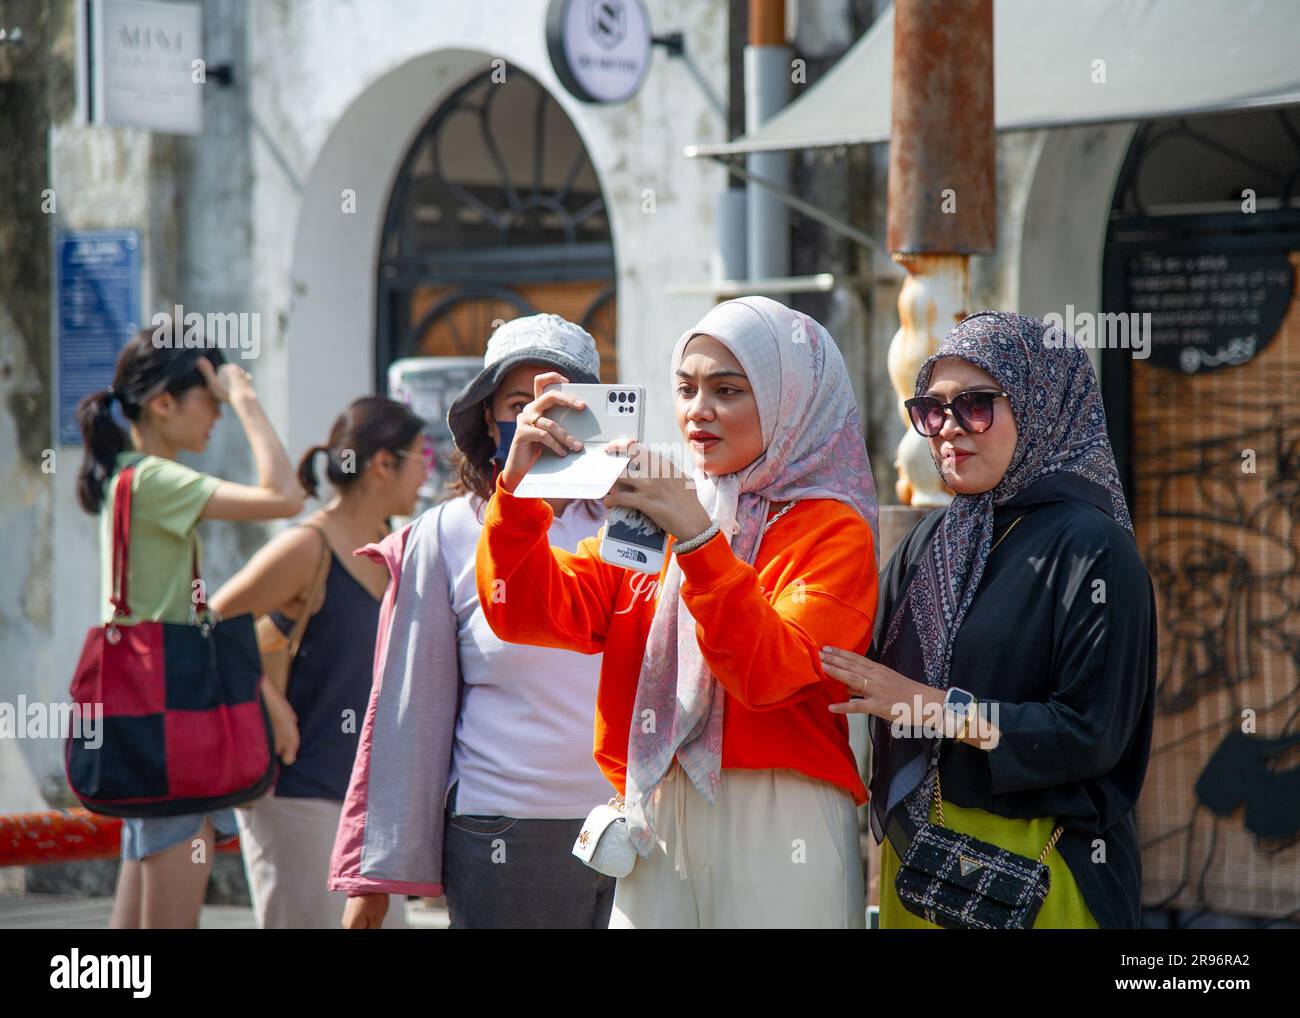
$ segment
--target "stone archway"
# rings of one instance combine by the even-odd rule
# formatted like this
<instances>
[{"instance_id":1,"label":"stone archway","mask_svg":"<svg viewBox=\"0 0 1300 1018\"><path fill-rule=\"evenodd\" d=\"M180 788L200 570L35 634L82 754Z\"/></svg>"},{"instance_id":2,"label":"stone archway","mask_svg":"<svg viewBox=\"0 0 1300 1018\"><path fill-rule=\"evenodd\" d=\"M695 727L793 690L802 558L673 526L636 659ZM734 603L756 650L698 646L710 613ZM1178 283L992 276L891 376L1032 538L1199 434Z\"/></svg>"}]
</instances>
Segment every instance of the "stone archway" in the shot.
<instances>
[{"instance_id":1,"label":"stone archway","mask_svg":"<svg viewBox=\"0 0 1300 1018\"><path fill-rule=\"evenodd\" d=\"M353 100L336 123L304 181L292 252L291 299L283 350L265 387L283 395L284 438L291 453L321 440L335 417L351 400L375 390L374 341L377 267L389 192L412 140L431 112L453 90L492 61L490 53L466 49L446 49L415 57L373 82Z\"/></svg>"},{"instance_id":2,"label":"stone archway","mask_svg":"<svg viewBox=\"0 0 1300 1018\"><path fill-rule=\"evenodd\" d=\"M616 270L610 218L602 183L576 126L544 84L525 72L512 68L507 77L487 67L443 99L410 146L390 194L379 258L376 335L378 383L382 385L389 362L408 356L479 357L495 322L540 312L557 313L588 328L596 340L606 381L616 378Z\"/></svg>"}]
</instances>

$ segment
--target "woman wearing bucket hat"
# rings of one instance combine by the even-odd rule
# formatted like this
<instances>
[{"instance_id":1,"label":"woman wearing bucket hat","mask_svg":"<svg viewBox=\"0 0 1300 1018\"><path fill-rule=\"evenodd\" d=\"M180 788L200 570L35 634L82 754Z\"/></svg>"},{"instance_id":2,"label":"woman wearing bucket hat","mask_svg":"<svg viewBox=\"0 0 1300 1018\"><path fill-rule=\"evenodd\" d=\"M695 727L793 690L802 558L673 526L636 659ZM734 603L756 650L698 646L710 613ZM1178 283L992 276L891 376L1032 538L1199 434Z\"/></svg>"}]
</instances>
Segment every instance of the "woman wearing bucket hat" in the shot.
<instances>
[{"instance_id":1,"label":"woman wearing bucket hat","mask_svg":"<svg viewBox=\"0 0 1300 1018\"><path fill-rule=\"evenodd\" d=\"M820 670L819 649L832 641L866 650L876 605L875 496L858 411L840 353L824 327L767 297L748 297L720 304L680 338L671 357L671 392L648 392L648 399L670 402L694 464L693 482L636 449L632 469L605 501L641 510L674 538L673 554L656 580L602 561L597 540L583 541L576 554L547 543L551 512L543 503L511 494L543 448L578 448L546 411L574 402L542 388L558 376L540 375L488 510L478 555L478 585L489 623L506 640L603 654L595 736L596 760L627 804L627 829L638 857L629 875L618 880L611 927L864 927L865 914L856 807L867 799L849 743L847 722L826 709L845 692Z\"/></svg>"},{"instance_id":2,"label":"woman wearing bucket hat","mask_svg":"<svg viewBox=\"0 0 1300 1018\"><path fill-rule=\"evenodd\" d=\"M558 650L521 647L499 641L484 618L475 583L475 550L498 464L506 458L517 412L532 399L535 376L557 370L586 383L599 381L599 355L588 332L555 314L540 314L512 320L498 328L489 341L483 369L454 400L447 419L459 452L458 496L429 509L408 527L363 550L392 573L381 617L371 700L334 849L330 886L350 896L343 923L350 928L376 928L383 920L388 893L446 895L452 928L589 928L608 925L614 882L584 867L570 852L591 803L609 792L589 752L599 658ZM596 532L605 515L599 501L553 502L548 540L570 549Z\"/></svg>"}]
</instances>

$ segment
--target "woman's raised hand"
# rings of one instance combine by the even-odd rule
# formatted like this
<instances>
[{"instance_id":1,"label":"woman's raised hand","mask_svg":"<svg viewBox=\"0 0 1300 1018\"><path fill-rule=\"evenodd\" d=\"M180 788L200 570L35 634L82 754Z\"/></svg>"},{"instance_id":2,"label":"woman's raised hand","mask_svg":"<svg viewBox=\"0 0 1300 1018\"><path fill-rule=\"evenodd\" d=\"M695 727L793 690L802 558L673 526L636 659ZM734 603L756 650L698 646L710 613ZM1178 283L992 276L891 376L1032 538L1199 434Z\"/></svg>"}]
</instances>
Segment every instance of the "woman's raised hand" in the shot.
<instances>
[{"instance_id":1,"label":"woman's raised hand","mask_svg":"<svg viewBox=\"0 0 1300 1018\"><path fill-rule=\"evenodd\" d=\"M864 713L892 721L900 709L911 711L917 696L922 704L932 702L942 703L943 693L925 684L917 682L877 662L848 650L828 646L821 649L821 664L825 675L844 684L850 693L860 698L829 705L829 710L836 713Z\"/></svg>"},{"instance_id":2,"label":"woman's raised hand","mask_svg":"<svg viewBox=\"0 0 1300 1018\"><path fill-rule=\"evenodd\" d=\"M582 409L586 405L583 401L556 391L544 392L546 386L569 381L558 372L546 372L536 376L534 380L535 399L521 410L516 420L516 429L502 474L502 482L505 489L512 492L541 454L544 447L562 456L582 448L582 444L547 414L556 406Z\"/></svg>"},{"instance_id":3,"label":"woman's raised hand","mask_svg":"<svg viewBox=\"0 0 1300 1018\"><path fill-rule=\"evenodd\" d=\"M847 650L826 646L821 649L821 667L827 676L844 684L856 698L827 705L831 712L843 714L860 713L871 715L908 727L919 727L928 721L928 715L954 726L943 713L944 691L909 678L884 665ZM995 721L982 708L974 725L969 724L960 741L985 751L995 750L1001 737ZM955 737L959 732L946 732L948 737Z\"/></svg>"},{"instance_id":4,"label":"woman's raised hand","mask_svg":"<svg viewBox=\"0 0 1300 1018\"><path fill-rule=\"evenodd\" d=\"M676 463L650 450L630 439L622 438L610 442L605 451L610 454L621 453L629 456L628 469L604 500L605 507L625 506L638 510L679 541L689 540L701 534L710 527L712 521L700 503L694 488L693 478Z\"/></svg>"},{"instance_id":5,"label":"woman's raised hand","mask_svg":"<svg viewBox=\"0 0 1300 1018\"><path fill-rule=\"evenodd\" d=\"M197 366L214 398L223 403L231 403L235 397L247 392L254 392L251 375L239 365L228 362L216 369L206 357L200 357L197 362Z\"/></svg>"}]
</instances>

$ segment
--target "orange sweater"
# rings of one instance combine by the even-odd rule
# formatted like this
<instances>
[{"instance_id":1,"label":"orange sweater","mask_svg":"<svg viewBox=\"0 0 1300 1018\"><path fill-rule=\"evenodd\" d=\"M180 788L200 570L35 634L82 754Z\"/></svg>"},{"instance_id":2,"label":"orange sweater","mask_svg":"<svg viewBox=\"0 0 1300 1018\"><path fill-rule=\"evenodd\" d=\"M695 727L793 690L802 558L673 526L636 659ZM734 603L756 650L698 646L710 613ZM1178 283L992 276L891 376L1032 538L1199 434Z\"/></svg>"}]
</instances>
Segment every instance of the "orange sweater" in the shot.
<instances>
[{"instance_id":1,"label":"orange sweater","mask_svg":"<svg viewBox=\"0 0 1300 1018\"><path fill-rule=\"evenodd\" d=\"M846 687L822 673L818 650L828 644L864 653L870 642L877 601L877 571L871 528L851 507L832 500L801 501L775 523L761 544L755 567L739 562L722 534L677 560L683 572L682 595L694 620L703 657L725 692L722 768L791 769L846 789L860 806L868 800L849 744L847 718L829 711L828 704L848 699ZM505 641L604 654L597 697L594 757L613 787L624 791L629 737L639 672L657 598L667 566L657 578L605 562L599 556L599 537L584 540L575 555L546 543L552 512L545 500L516 498L498 481L476 552L479 599L492 630Z\"/></svg>"}]
</instances>

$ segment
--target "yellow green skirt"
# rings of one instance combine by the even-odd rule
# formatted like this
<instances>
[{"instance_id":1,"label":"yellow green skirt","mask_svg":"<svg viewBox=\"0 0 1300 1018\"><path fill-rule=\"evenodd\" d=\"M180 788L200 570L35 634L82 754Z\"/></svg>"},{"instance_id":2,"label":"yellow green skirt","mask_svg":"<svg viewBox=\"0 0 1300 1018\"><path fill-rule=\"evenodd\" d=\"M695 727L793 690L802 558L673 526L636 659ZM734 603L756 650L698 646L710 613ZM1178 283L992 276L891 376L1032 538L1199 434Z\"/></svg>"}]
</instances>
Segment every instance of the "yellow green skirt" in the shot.
<instances>
[{"instance_id":1,"label":"yellow green skirt","mask_svg":"<svg viewBox=\"0 0 1300 1018\"><path fill-rule=\"evenodd\" d=\"M1017 819L1005 818L977 808L965 808L943 800L945 827L1032 858L1037 858L1056 827L1055 818ZM1045 860L1051 873L1050 888L1033 927L1059 929L1098 928L1098 924L1088 909L1072 873L1055 847ZM907 911L897 896L894 879L901 863L887 837L881 847L880 929L937 929L941 928ZM936 812L932 802L930 822L936 822Z\"/></svg>"}]
</instances>

